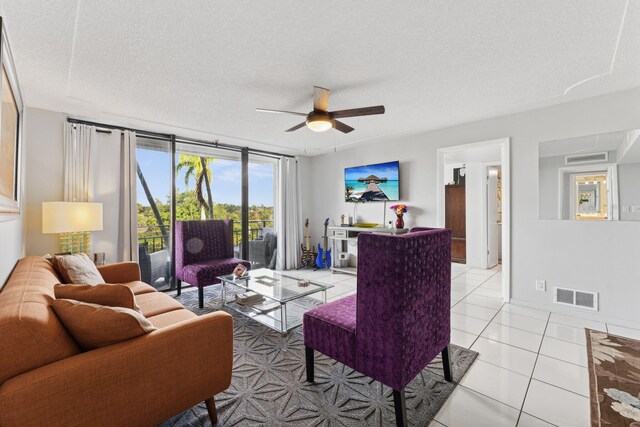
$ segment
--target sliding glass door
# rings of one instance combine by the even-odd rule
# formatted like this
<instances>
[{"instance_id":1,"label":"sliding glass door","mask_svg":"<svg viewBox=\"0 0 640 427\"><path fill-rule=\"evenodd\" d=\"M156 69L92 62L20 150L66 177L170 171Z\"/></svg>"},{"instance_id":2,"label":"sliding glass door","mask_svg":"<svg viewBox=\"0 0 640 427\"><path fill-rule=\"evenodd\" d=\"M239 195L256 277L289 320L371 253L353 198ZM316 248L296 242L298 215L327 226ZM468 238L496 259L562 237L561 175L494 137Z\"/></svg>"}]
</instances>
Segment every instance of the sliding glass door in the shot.
<instances>
[{"instance_id":1,"label":"sliding glass door","mask_svg":"<svg viewBox=\"0 0 640 427\"><path fill-rule=\"evenodd\" d=\"M171 140L138 136L137 141L138 183L137 188L139 257L143 281L150 284L159 290L175 289L175 282L171 276L172 256L171 246L174 221L190 220L224 219L233 220L233 234L234 256L246 259L252 263L252 268L275 268L276 245L275 214L275 175L277 160L272 157L253 154L244 157L246 164L243 169L243 157L241 151L222 149L203 145L179 142L172 144ZM243 251L243 172L247 172L248 219L246 226L247 248ZM172 193L175 199L175 216L172 217ZM175 179L175 188L171 188Z\"/></svg>"},{"instance_id":2,"label":"sliding glass door","mask_svg":"<svg viewBox=\"0 0 640 427\"><path fill-rule=\"evenodd\" d=\"M171 212L171 144L169 140L142 137L138 136L136 153L137 167L137 192L138 256L141 272L142 281L151 285L159 290L170 290L172 285L171 274L171 235L172 231Z\"/></svg>"},{"instance_id":3,"label":"sliding glass door","mask_svg":"<svg viewBox=\"0 0 640 427\"><path fill-rule=\"evenodd\" d=\"M249 218L248 224L249 228L248 238L249 236L248 259L252 264L252 268L275 268L276 254L275 212L275 177L276 159L269 157L250 154L248 166Z\"/></svg>"}]
</instances>

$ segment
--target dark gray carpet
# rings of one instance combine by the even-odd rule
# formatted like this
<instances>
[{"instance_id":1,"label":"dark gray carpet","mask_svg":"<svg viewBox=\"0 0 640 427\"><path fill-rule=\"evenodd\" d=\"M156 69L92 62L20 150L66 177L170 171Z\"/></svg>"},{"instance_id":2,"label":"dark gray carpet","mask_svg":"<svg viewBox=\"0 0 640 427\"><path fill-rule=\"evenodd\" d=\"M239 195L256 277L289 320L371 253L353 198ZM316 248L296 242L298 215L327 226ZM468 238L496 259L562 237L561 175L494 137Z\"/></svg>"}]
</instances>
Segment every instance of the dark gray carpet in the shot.
<instances>
[{"instance_id":1,"label":"dark gray carpet","mask_svg":"<svg viewBox=\"0 0 640 427\"><path fill-rule=\"evenodd\" d=\"M284 336L244 316L232 312L234 319L234 366L232 384L228 390L215 396L218 410L218 426L395 426L392 390L317 352L316 357L315 384L305 382L304 349L300 327ZM454 383L444 381L441 361L439 356L409 384L406 390L408 417L412 426L426 426L438 411L477 356L477 352L451 345ZM186 290L177 299L197 315L220 309L219 286L205 288L205 309L198 309L197 292ZM160 427L211 426L204 403L203 402L163 423Z\"/></svg>"}]
</instances>

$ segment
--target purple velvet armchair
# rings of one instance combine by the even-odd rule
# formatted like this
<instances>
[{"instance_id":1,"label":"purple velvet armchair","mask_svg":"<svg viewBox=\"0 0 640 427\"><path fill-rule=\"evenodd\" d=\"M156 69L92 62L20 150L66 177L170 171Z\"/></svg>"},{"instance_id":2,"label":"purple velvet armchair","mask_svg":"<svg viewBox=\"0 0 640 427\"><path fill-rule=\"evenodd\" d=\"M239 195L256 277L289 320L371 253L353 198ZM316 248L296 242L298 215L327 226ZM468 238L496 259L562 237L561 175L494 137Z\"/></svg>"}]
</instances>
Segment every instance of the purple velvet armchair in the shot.
<instances>
[{"instance_id":1,"label":"purple velvet armchair","mask_svg":"<svg viewBox=\"0 0 640 427\"><path fill-rule=\"evenodd\" d=\"M177 285L177 294L181 295L182 281L198 287L199 299L199 307L203 309L204 299L204 286L220 283L218 276L232 273L235 267L240 263L250 269L250 262L234 257L233 238L233 222L229 220L195 220L191 221L175 221L175 258Z\"/></svg>"},{"instance_id":2,"label":"purple velvet armchair","mask_svg":"<svg viewBox=\"0 0 640 427\"><path fill-rule=\"evenodd\" d=\"M451 231L446 229L415 229L406 235L360 234L358 241L358 264L357 293L315 308L305 313L303 319L303 331L306 354L307 381L314 382L314 349L392 388L397 425L407 426L404 387L438 355L442 354L445 380L452 381L448 347L450 342L450 323Z\"/></svg>"}]
</instances>

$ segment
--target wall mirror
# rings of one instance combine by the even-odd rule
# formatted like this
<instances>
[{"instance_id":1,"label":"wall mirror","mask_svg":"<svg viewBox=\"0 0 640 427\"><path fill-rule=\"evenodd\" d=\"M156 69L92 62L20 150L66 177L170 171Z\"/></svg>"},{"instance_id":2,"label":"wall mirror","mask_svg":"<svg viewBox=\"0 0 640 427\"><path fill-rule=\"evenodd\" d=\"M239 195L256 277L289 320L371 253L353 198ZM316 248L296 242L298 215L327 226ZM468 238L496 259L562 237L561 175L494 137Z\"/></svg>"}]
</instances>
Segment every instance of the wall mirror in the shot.
<instances>
[{"instance_id":1,"label":"wall mirror","mask_svg":"<svg viewBox=\"0 0 640 427\"><path fill-rule=\"evenodd\" d=\"M588 221L640 220L640 129L624 131L559 140L540 142L538 147L539 163L539 219L554 219Z\"/></svg>"}]
</instances>

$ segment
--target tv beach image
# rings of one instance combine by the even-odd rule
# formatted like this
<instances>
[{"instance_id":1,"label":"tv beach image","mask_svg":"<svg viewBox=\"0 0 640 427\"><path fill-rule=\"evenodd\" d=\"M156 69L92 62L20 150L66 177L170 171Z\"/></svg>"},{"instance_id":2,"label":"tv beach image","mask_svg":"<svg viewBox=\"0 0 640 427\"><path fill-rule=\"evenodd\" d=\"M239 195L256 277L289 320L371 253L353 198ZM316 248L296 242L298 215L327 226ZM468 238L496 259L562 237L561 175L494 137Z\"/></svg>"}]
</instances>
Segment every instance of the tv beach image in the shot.
<instances>
[{"instance_id":1,"label":"tv beach image","mask_svg":"<svg viewBox=\"0 0 640 427\"><path fill-rule=\"evenodd\" d=\"M348 168L345 169L345 202L391 201L395 201L399 200L399 161Z\"/></svg>"}]
</instances>

